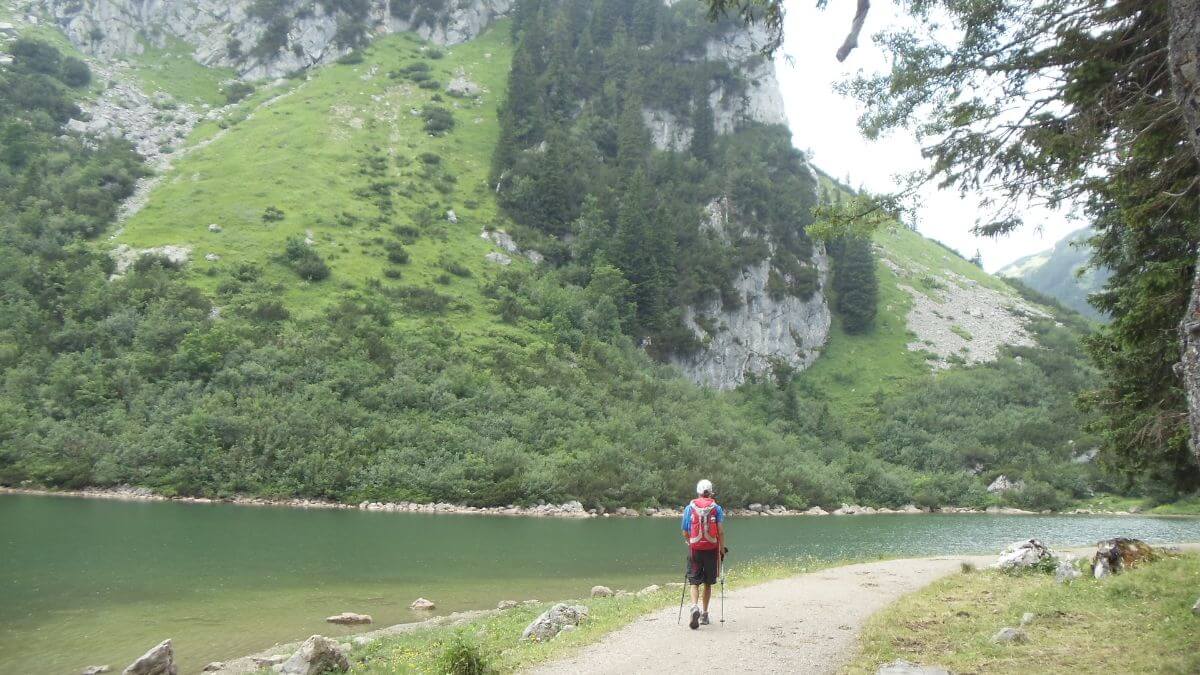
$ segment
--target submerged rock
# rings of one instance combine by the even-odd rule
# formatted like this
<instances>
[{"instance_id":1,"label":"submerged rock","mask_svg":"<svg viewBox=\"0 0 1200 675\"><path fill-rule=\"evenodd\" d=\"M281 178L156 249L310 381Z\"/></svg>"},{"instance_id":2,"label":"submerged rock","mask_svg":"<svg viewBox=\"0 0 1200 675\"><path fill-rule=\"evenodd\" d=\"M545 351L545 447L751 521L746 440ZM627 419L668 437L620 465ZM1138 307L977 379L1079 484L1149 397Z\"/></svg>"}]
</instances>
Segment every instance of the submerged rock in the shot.
<instances>
[{"instance_id":1,"label":"submerged rock","mask_svg":"<svg viewBox=\"0 0 1200 675\"><path fill-rule=\"evenodd\" d=\"M349 612L345 612L325 618L326 622L345 625L360 624L369 624L373 622L371 615L360 614Z\"/></svg>"},{"instance_id":2,"label":"submerged rock","mask_svg":"<svg viewBox=\"0 0 1200 675\"><path fill-rule=\"evenodd\" d=\"M167 639L152 648L123 671L122 675L177 675L177 668L173 659L172 641Z\"/></svg>"},{"instance_id":3,"label":"submerged rock","mask_svg":"<svg viewBox=\"0 0 1200 675\"><path fill-rule=\"evenodd\" d=\"M295 653L281 665L278 672L288 675L318 675L331 671L344 672L348 670L350 665L348 660L338 644L334 640L318 635L313 635L307 639Z\"/></svg>"},{"instance_id":4,"label":"submerged rock","mask_svg":"<svg viewBox=\"0 0 1200 675\"><path fill-rule=\"evenodd\" d=\"M521 640L533 640L543 642L552 639L566 626L575 626L587 619L589 612L588 607L581 605L568 605L564 603L559 603L540 615L526 627L521 636Z\"/></svg>"}]
</instances>

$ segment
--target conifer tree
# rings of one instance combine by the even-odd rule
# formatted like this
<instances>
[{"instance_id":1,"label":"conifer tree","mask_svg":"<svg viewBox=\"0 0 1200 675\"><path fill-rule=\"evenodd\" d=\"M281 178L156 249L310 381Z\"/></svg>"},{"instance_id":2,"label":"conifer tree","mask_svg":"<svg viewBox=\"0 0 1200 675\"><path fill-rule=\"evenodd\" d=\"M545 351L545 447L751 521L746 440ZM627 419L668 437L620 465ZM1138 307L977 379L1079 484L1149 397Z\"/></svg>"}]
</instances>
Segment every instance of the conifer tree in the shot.
<instances>
[{"instance_id":1,"label":"conifer tree","mask_svg":"<svg viewBox=\"0 0 1200 675\"><path fill-rule=\"evenodd\" d=\"M690 146L691 154L702 162L708 163L712 160L713 146L715 136L714 119L713 111L708 99L707 87L705 85L697 94L693 103L693 111L691 125L693 133Z\"/></svg>"}]
</instances>

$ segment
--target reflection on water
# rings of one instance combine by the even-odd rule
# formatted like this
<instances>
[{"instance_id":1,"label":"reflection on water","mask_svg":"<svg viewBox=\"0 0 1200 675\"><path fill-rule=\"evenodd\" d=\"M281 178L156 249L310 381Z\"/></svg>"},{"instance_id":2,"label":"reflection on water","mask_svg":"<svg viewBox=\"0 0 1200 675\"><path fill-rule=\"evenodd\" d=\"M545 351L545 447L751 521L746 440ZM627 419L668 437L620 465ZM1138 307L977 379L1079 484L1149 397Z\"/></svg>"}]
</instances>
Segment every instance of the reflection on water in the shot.
<instances>
[{"instance_id":1,"label":"reflection on water","mask_svg":"<svg viewBox=\"0 0 1200 675\"><path fill-rule=\"evenodd\" d=\"M674 579L684 556L676 519L609 519L569 520L320 510L0 495L0 672L71 672L97 662L122 667L162 638L173 637L183 671L196 671L207 661L234 657L318 632L335 636L360 630L323 623L323 617L343 611L369 613L382 625L423 618L406 607L418 595L435 599L439 612L494 606L501 599L581 597L593 583L628 588ZM733 561L759 557L811 556L824 559L994 552L1008 542L1035 536L1053 545L1084 545L1120 534L1157 542L1200 541L1200 519L1085 516L885 515L842 517L731 518L727 527Z\"/></svg>"}]
</instances>

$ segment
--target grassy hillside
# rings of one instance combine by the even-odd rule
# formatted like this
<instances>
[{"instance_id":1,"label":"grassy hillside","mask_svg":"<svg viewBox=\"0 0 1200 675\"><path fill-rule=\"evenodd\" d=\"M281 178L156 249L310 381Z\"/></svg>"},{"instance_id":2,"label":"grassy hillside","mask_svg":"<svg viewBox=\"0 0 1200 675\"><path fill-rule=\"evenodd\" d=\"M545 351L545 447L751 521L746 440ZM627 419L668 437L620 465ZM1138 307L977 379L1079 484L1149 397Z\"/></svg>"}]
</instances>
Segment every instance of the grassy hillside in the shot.
<instances>
[{"instance_id":1,"label":"grassy hillside","mask_svg":"<svg viewBox=\"0 0 1200 675\"><path fill-rule=\"evenodd\" d=\"M466 330L482 322L480 282L497 267L483 258L494 246L479 237L481 229L497 224L496 208L486 182L487 166L497 133L496 106L503 92L510 54L507 27L499 24L478 39L443 52L405 34L379 39L362 52L362 63L332 65L313 72L308 79L289 82L275 98L264 92L229 114L223 133L209 125L198 127L196 136L209 142L175 163L144 209L129 220L112 243L143 249L172 244L192 247L191 281L206 291L216 292L222 272L245 263L262 268L264 280L283 284L285 302L295 315L313 315L328 306L336 291L362 287L373 280L398 280L401 284L435 288L452 297L459 308L455 327ZM332 272L328 279L312 283L301 280L282 259L288 237L309 238ZM420 110L431 103L452 111L454 130L436 137L426 132ZM443 91L446 83L460 71L485 90L478 99L454 98ZM414 64L426 64L438 88L429 90L394 74ZM400 244L410 255L407 263L389 262L389 248ZM383 213L371 185L382 185L393 205ZM263 219L270 206L283 212L280 220ZM458 223L447 222L448 210L454 210ZM220 225L222 232L209 232L209 224ZM204 259L210 253L220 257L215 263Z\"/></svg>"}]
</instances>

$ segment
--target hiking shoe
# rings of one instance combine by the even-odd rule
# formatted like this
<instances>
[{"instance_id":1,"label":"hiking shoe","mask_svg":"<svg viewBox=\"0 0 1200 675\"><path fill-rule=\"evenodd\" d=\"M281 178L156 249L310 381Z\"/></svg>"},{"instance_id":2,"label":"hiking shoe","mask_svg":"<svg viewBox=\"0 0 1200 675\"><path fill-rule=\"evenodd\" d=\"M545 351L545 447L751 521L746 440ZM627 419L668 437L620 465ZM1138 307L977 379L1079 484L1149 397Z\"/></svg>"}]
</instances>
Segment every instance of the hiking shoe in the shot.
<instances>
[{"instance_id":1,"label":"hiking shoe","mask_svg":"<svg viewBox=\"0 0 1200 675\"><path fill-rule=\"evenodd\" d=\"M703 612L700 619L700 625L709 625L710 623L709 616L708 612Z\"/></svg>"},{"instance_id":2,"label":"hiking shoe","mask_svg":"<svg viewBox=\"0 0 1200 675\"><path fill-rule=\"evenodd\" d=\"M689 626L693 630L697 629L700 623L701 614L702 614L699 608L694 606L691 611Z\"/></svg>"}]
</instances>

